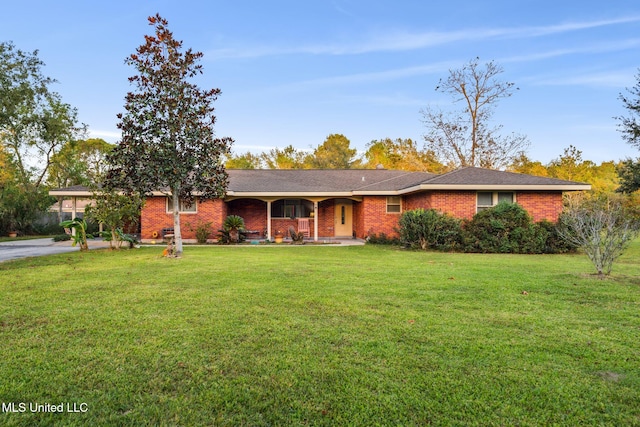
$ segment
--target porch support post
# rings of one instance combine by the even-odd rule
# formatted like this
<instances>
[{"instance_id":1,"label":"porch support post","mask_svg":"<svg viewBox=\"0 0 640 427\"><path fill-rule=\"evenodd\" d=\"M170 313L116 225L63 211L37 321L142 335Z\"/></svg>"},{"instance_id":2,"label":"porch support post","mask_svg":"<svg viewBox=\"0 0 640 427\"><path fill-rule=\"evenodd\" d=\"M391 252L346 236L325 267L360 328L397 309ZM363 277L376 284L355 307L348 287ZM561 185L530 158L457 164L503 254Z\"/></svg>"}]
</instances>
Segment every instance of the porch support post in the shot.
<instances>
[{"instance_id":1,"label":"porch support post","mask_svg":"<svg viewBox=\"0 0 640 427\"><path fill-rule=\"evenodd\" d=\"M318 241L318 223L319 219L318 214L318 202L314 201L313 205L314 209L314 241Z\"/></svg>"},{"instance_id":2,"label":"porch support post","mask_svg":"<svg viewBox=\"0 0 640 427\"><path fill-rule=\"evenodd\" d=\"M77 198L78 197L74 196L72 198L72 220L75 219L76 219L77 213ZM76 230L77 229L73 228L71 230L73 236L77 235L76 234Z\"/></svg>"},{"instance_id":3,"label":"porch support post","mask_svg":"<svg viewBox=\"0 0 640 427\"><path fill-rule=\"evenodd\" d=\"M75 219L76 219L77 213L77 198L78 197L74 196L72 198L72 220Z\"/></svg>"},{"instance_id":4,"label":"porch support post","mask_svg":"<svg viewBox=\"0 0 640 427\"><path fill-rule=\"evenodd\" d=\"M272 235L271 228L271 201L267 201L267 234L266 238L269 240L271 240L271 233Z\"/></svg>"}]
</instances>

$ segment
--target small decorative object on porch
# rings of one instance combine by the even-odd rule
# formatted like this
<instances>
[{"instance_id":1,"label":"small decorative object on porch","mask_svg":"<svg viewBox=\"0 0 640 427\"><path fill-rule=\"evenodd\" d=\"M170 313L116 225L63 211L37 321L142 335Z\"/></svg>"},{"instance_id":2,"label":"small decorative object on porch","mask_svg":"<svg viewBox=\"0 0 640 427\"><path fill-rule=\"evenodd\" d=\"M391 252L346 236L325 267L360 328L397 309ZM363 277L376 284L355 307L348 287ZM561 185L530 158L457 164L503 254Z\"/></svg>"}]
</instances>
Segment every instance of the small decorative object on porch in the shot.
<instances>
[{"instance_id":1,"label":"small decorative object on porch","mask_svg":"<svg viewBox=\"0 0 640 427\"><path fill-rule=\"evenodd\" d=\"M283 241L283 233L281 230L277 230L274 235L274 239L275 243L282 243Z\"/></svg>"},{"instance_id":2,"label":"small decorative object on porch","mask_svg":"<svg viewBox=\"0 0 640 427\"><path fill-rule=\"evenodd\" d=\"M292 241L291 244L304 244L304 232L301 231L297 232L296 231L293 226L289 226L289 233L291 237Z\"/></svg>"}]
</instances>

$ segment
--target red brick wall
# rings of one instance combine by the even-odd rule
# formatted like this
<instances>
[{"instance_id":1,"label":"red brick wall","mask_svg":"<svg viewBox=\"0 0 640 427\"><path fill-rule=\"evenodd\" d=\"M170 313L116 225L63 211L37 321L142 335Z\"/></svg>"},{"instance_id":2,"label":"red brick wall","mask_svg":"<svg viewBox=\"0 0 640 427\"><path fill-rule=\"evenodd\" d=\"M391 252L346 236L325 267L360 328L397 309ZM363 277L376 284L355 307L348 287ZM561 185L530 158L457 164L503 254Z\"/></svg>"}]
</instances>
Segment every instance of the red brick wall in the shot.
<instances>
[{"instance_id":1,"label":"red brick wall","mask_svg":"<svg viewBox=\"0 0 640 427\"><path fill-rule=\"evenodd\" d=\"M195 239L195 232L190 230L188 224L191 224L194 228L199 221L207 222L211 222L215 235L217 230L221 228L223 220L227 215L227 205L220 199L203 201L202 203L197 201L197 213L185 213L180 215L182 237L185 239ZM148 197L146 201L141 213L141 239L148 240L153 239L153 233L155 230L161 237L161 229L173 227L173 217L172 213L167 213L166 208L166 197Z\"/></svg>"},{"instance_id":2,"label":"red brick wall","mask_svg":"<svg viewBox=\"0 0 640 427\"><path fill-rule=\"evenodd\" d=\"M335 233L334 227L335 221L335 200L331 199L318 202L318 237L333 237Z\"/></svg>"},{"instance_id":3,"label":"red brick wall","mask_svg":"<svg viewBox=\"0 0 640 427\"><path fill-rule=\"evenodd\" d=\"M432 191L430 197L431 203L429 207L458 218L465 219L471 219L476 212L476 191Z\"/></svg>"},{"instance_id":4,"label":"red brick wall","mask_svg":"<svg viewBox=\"0 0 640 427\"><path fill-rule=\"evenodd\" d=\"M263 237L267 226L267 203L256 199L238 199L228 202L228 215L237 215L243 218L245 223L245 229L253 231L258 231L260 236Z\"/></svg>"},{"instance_id":5,"label":"red brick wall","mask_svg":"<svg viewBox=\"0 0 640 427\"><path fill-rule=\"evenodd\" d=\"M247 229L260 231L261 235L266 227L266 203L255 199L247 199L235 200L227 203L217 199L198 203L196 214L186 213L180 215L184 239L195 239L195 233L187 228L187 223L194 225L199 221L213 222L214 231L219 229L227 215L234 214L243 217ZM420 208L428 209L432 208L459 218L471 219L476 212L476 191L433 191L403 196L402 211ZM365 196L362 202L353 202L353 228L357 237L364 238L368 235L384 233L390 236L395 236L400 214L386 214L386 196ZM516 202L528 211L536 222L544 219L555 222L562 210L562 192L531 192L521 191L516 193ZM162 228L173 226L173 216L166 212L166 197L152 197L147 199L141 215L141 227L142 239L151 239L154 231L161 232ZM330 199L318 203L318 237L333 237L334 231L335 199ZM272 219L272 234L277 230L288 232L289 224L297 228L297 220L283 219ZM310 225L312 237L314 219L310 219Z\"/></svg>"},{"instance_id":6,"label":"red brick wall","mask_svg":"<svg viewBox=\"0 0 640 427\"><path fill-rule=\"evenodd\" d=\"M396 227L397 229L400 213L392 213L388 214L386 211L386 196L365 196L361 204L362 232L359 226L357 232L362 233L355 236L359 238L364 238L369 235L374 233L378 235L384 233L388 236L397 236Z\"/></svg>"},{"instance_id":7,"label":"red brick wall","mask_svg":"<svg viewBox=\"0 0 640 427\"><path fill-rule=\"evenodd\" d=\"M366 237L364 226L364 211L362 202L354 202L352 210L353 222L353 231L355 232L355 236L362 238Z\"/></svg>"},{"instance_id":8,"label":"red brick wall","mask_svg":"<svg viewBox=\"0 0 640 427\"><path fill-rule=\"evenodd\" d=\"M563 208L562 192L516 192L516 202L529 212L532 217L534 222L545 220L556 222Z\"/></svg>"},{"instance_id":9,"label":"red brick wall","mask_svg":"<svg viewBox=\"0 0 640 427\"><path fill-rule=\"evenodd\" d=\"M476 212L476 191L434 191L427 193L422 193L406 196L403 208L403 210L409 210L419 208L429 209L432 208L449 214L458 218L471 219ZM522 191L516 193L516 202L529 212L535 222L545 219L553 222L557 221L558 217L561 212L563 207L562 196L562 192L532 192Z\"/></svg>"},{"instance_id":10,"label":"red brick wall","mask_svg":"<svg viewBox=\"0 0 640 427\"><path fill-rule=\"evenodd\" d=\"M418 193L407 195L403 197L402 209L403 211L410 210L419 209L417 208L430 209L431 207L431 193L427 192L421 192L423 193Z\"/></svg>"}]
</instances>

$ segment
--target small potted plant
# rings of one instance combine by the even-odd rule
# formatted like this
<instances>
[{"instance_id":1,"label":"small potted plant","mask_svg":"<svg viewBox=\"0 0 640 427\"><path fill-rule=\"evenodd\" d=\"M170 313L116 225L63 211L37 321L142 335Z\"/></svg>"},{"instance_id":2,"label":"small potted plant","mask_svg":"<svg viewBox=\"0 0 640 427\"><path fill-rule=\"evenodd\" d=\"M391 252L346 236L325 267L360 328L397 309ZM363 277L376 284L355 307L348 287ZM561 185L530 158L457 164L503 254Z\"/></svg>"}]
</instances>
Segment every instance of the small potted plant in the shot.
<instances>
[{"instance_id":1,"label":"small potted plant","mask_svg":"<svg viewBox=\"0 0 640 427\"><path fill-rule=\"evenodd\" d=\"M16 221L12 219L10 219L9 222L8 232L8 236L11 238L13 238L17 237L18 233L16 225Z\"/></svg>"},{"instance_id":2,"label":"small potted plant","mask_svg":"<svg viewBox=\"0 0 640 427\"><path fill-rule=\"evenodd\" d=\"M275 243L282 243L283 241L284 234L283 233L281 230L277 230L274 235L274 239Z\"/></svg>"}]
</instances>

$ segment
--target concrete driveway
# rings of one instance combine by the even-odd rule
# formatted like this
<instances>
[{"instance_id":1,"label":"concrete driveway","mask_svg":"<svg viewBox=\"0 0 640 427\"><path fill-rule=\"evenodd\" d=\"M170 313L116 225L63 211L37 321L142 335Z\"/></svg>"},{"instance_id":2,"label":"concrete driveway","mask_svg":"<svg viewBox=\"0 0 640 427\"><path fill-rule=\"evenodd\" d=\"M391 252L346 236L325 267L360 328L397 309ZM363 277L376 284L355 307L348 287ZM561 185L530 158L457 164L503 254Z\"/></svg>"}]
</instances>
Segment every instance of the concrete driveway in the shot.
<instances>
[{"instance_id":1,"label":"concrete driveway","mask_svg":"<svg viewBox=\"0 0 640 427\"><path fill-rule=\"evenodd\" d=\"M40 238L42 239L22 240L0 242L0 262L9 260L29 257L50 255L75 251L79 251L79 246L72 247L70 241L59 242L55 242L50 238ZM89 240L89 249L108 248L110 243L99 240Z\"/></svg>"}]
</instances>

